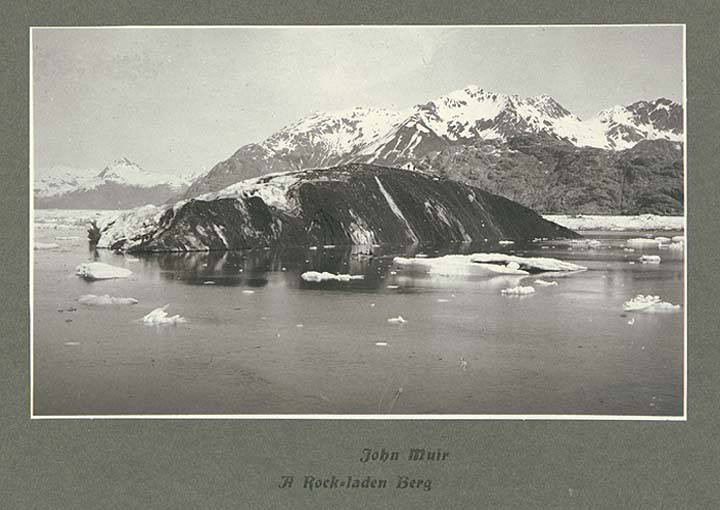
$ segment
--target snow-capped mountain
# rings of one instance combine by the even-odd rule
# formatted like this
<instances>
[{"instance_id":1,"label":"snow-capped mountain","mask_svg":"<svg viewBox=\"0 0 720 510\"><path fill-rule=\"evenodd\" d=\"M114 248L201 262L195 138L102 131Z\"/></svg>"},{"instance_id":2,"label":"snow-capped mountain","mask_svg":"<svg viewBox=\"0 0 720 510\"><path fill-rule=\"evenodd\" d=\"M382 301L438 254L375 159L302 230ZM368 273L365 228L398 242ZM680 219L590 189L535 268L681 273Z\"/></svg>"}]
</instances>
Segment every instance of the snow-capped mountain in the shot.
<instances>
[{"instance_id":1,"label":"snow-capped mountain","mask_svg":"<svg viewBox=\"0 0 720 510\"><path fill-rule=\"evenodd\" d=\"M75 170L65 167L56 167L46 170L38 170L34 180L35 206L42 208L87 208L118 209L153 203L161 203L171 197L183 192L190 184L191 176L180 176L147 171L126 158L121 158L114 161L99 172L87 169Z\"/></svg>"},{"instance_id":2,"label":"snow-capped mountain","mask_svg":"<svg viewBox=\"0 0 720 510\"><path fill-rule=\"evenodd\" d=\"M613 151L629 149L642 140L666 140L680 143L683 139L683 114L681 105L663 98L648 102L642 101L626 106L617 106L600 112L591 119L582 120L546 94L527 98L488 91L476 86L468 86L424 104L417 105L405 111L367 108L357 108L335 113L316 113L287 126L260 143L243 146L227 160L219 163L204 176L197 179L183 195L187 198L221 189L238 181L274 172L326 167L357 162L414 169L421 158L451 146L466 145L489 140L505 142L516 136L531 135L551 141L566 141L577 147L595 147Z\"/></svg>"}]
</instances>

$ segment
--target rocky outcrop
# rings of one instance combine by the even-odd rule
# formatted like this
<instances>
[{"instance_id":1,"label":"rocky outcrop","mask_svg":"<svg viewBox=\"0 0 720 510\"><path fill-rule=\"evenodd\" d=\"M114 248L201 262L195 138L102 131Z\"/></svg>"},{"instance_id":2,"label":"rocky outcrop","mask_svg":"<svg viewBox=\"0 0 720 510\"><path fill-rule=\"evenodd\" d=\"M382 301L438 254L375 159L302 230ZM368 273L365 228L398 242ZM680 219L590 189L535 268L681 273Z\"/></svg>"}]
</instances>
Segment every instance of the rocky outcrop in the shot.
<instances>
[{"instance_id":1,"label":"rocky outcrop","mask_svg":"<svg viewBox=\"0 0 720 510\"><path fill-rule=\"evenodd\" d=\"M170 252L243 249L276 245L425 244L441 245L451 242L494 243L500 240L530 240L534 238L576 238L578 234L546 220L530 209L504 198L462 183L409 171L362 164L354 164L322 170L309 170L266 176L237 183L222 190L161 208L147 208L123 214L103 226L99 247L140 252Z\"/></svg>"}]
</instances>

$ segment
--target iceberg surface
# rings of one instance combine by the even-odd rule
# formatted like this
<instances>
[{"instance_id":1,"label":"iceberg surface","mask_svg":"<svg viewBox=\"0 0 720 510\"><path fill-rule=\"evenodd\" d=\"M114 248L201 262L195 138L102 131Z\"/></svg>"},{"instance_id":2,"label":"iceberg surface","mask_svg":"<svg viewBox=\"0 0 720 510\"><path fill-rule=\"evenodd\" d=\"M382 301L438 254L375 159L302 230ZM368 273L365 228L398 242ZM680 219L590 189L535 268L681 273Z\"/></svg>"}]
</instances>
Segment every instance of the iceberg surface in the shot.
<instances>
[{"instance_id":1,"label":"iceberg surface","mask_svg":"<svg viewBox=\"0 0 720 510\"><path fill-rule=\"evenodd\" d=\"M324 272L309 271L301 274L301 277L304 281L317 283L327 281L334 281L347 282L353 280L360 280L364 279L364 275L335 274L334 273Z\"/></svg>"},{"instance_id":2,"label":"iceberg surface","mask_svg":"<svg viewBox=\"0 0 720 510\"><path fill-rule=\"evenodd\" d=\"M149 326L166 325L174 325L187 322L187 320L179 315L170 316L166 311L170 304L155 309L143 317L142 320L144 324Z\"/></svg>"},{"instance_id":3,"label":"iceberg surface","mask_svg":"<svg viewBox=\"0 0 720 510\"><path fill-rule=\"evenodd\" d=\"M655 313L675 312L680 311L680 305L673 305L672 303L661 301L660 297L656 295L644 295L640 294L634 298L624 303L623 308L626 311L638 312Z\"/></svg>"},{"instance_id":4,"label":"iceberg surface","mask_svg":"<svg viewBox=\"0 0 720 510\"><path fill-rule=\"evenodd\" d=\"M506 295L513 296L526 295L533 294L536 290L531 286L518 286L514 287L501 290L501 294Z\"/></svg>"},{"instance_id":5,"label":"iceberg surface","mask_svg":"<svg viewBox=\"0 0 720 510\"><path fill-rule=\"evenodd\" d=\"M119 278L124 278L131 275L132 271L100 262L82 263L76 267L76 275L87 280L95 280Z\"/></svg>"},{"instance_id":6,"label":"iceberg surface","mask_svg":"<svg viewBox=\"0 0 720 510\"><path fill-rule=\"evenodd\" d=\"M432 274L452 276L473 275L486 275L490 276L499 274L525 276L533 273L550 272L570 272L587 270L586 267L552 258L540 257L526 257L497 253L476 253L471 255L448 255L440 257L419 259L415 258L395 257L393 260L394 264L400 267Z\"/></svg>"},{"instance_id":7,"label":"iceberg surface","mask_svg":"<svg viewBox=\"0 0 720 510\"><path fill-rule=\"evenodd\" d=\"M107 294L103 295L86 294L79 297L77 302L90 306L122 305L130 305L137 304L139 300L128 297L112 297Z\"/></svg>"}]
</instances>

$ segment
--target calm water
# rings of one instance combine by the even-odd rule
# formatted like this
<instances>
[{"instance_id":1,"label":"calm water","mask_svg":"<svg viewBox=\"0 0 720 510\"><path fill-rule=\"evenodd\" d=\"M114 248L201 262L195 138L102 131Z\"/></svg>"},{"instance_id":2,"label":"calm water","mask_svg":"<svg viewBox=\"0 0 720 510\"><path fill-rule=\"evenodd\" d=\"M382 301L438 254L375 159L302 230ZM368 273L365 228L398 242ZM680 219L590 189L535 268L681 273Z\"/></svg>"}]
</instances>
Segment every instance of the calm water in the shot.
<instances>
[{"instance_id":1,"label":"calm water","mask_svg":"<svg viewBox=\"0 0 720 510\"><path fill-rule=\"evenodd\" d=\"M57 242L60 248L34 251L34 393L36 414L370 414L568 414L682 415L683 314L624 314L622 303L638 294L658 294L663 300L683 305L683 254L667 250L648 250L641 253L661 254L662 264L630 264L641 252L623 252L623 240L638 234L590 232L604 243L600 249L530 246L504 250L529 256L550 256L588 266L588 271L558 278L556 287L537 287L534 295L518 298L501 296L500 289L520 283L530 285L539 276L486 279L411 276L392 267L392 256L420 252L436 255L435 250L396 247L370 248L267 251L141 257L135 262L111 252L89 252L82 228L36 229L36 242ZM76 264L92 259L131 269L135 274L127 279L86 282L73 275ZM189 322L175 326L147 327L137 320L164 304ZM309 270L366 275L364 280L315 284L303 282L299 274ZM78 304L77 297L89 293L139 299L137 305L93 307ZM386 319L400 315L408 321L402 325L389 324ZM463 251L457 247L437 252Z\"/></svg>"}]
</instances>

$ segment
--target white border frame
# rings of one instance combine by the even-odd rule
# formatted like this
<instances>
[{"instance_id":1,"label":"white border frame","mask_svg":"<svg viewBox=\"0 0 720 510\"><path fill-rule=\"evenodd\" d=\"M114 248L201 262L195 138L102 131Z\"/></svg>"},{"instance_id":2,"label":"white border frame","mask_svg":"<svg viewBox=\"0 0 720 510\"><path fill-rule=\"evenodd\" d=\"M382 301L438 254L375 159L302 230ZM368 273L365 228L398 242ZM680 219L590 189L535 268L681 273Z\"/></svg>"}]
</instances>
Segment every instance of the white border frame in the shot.
<instances>
[{"instance_id":1,"label":"white border frame","mask_svg":"<svg viewBox=\"0 0 720 510\"><path fill-rule=\"evenodd\" d=\"M563 24L463 25L310 25L143 25L93 26L29 26L29 240L29 348L30 386L30 420L133 419L168 420L172 419L195 420L379 420L464 420L492 420L601 421L687 421L687 377L688 373L687 354L688 263L687 258L688 251L687 144L687 28L685 23L633 23L627 24ZM285 28L301 29L316 28L372 28L408 27L432 29L439 28L510 28L629 27L682 27L683 66L683 145L684 231L685 239L683 257L684 304L683 311L683 416L660 416L561 414L480 414L476 415L462 414L433 415L417 414L386 415L376 414L212 414L204 415L180 414L114 415L34 415L34 218L34 193L33 64L33 30L52 29L74 30L79 29L204 29L223 28L262 29Z\"/></svg>"}]
</instances>

